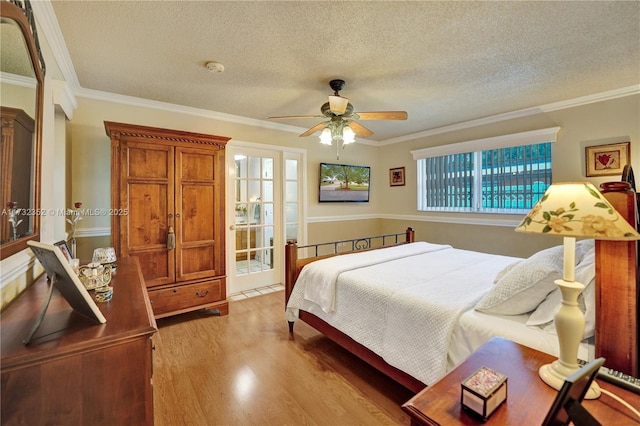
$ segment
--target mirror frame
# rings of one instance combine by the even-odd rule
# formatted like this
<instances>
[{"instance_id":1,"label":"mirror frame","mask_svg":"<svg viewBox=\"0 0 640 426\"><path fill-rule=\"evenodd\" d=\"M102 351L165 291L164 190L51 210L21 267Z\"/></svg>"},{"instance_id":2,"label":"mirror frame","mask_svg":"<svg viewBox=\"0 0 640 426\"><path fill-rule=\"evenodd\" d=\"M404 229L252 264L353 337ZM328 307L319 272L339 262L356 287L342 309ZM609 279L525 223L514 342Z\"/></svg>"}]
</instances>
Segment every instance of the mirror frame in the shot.
<instances>
[{"instance_id":1,"label":"mirror frame","mask_svg":"<svg viewBox=\"0 0 640 426\"><path fill-rule=\"evenodd\" d=\"M43 107L43 91L45 68L38 42L33 12L29 0L22 0L22 7L15 3L5 0L0 0L0 16L14 20L22 31L37 82L36 87L36 96L34 144L34 160L33 211L37 213L41 211L40 203L41 195L41 167ZM40 241L40 214L33 214L33 230L31 234L14 241L0 245L0 260L4 259L27 248L27 241Z\"/></svg>"}]
</instances>

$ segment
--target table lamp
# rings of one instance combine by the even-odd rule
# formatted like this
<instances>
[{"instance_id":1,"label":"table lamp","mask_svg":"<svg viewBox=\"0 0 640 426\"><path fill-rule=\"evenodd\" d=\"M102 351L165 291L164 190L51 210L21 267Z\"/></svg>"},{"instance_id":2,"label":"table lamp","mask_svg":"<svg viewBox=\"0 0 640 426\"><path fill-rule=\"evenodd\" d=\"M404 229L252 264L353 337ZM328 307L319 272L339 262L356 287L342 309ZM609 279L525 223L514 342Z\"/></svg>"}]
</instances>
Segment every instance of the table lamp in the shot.
<instances>
[{"instance_id":1,"label":"table lamp","mask_svg":"<svg viewBox=\"0 0 640 426\"><path fill-rule=\"evenodd\" d=\"M559 358L552 363L541 366L538 372L542 380L555 389L560 390L566 378L580 368L577 362L578 348L584 334L585 318L578 305L578 296L585 288L584 284L575 281L575 242L577 237L607 240L639 240L640 235L615 209L601 193L591 183L557 183L550 186L539 201L534 206L521 223L516 227L516 231L559 236L563 236L563 279L554 281L562 293L561 306L555 317L555 325L559 343ZM585 397L589 399L599 398L600 393L598 386L592 386Z\"/></svg>"}]
</instances>

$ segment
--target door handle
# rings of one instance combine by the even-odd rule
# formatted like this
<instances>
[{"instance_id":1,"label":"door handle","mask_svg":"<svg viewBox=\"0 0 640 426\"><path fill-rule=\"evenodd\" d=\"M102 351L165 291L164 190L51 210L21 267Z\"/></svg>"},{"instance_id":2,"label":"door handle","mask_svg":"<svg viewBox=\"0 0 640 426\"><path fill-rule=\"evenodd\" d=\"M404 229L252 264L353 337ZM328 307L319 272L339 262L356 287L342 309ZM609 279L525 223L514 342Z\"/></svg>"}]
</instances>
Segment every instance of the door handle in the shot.
<instances>
[{"instance_id":1,"label":"door handle","mask_svg":"<svg viewBox=\"0 0 640 426\"><path fill-rule=\"evenodd\" d=\"M169 227L169 229L167 237L167 249L172 250L170 249L175 249L175 233L173 227Z\"/></svg>"},{"instance_id":2,"label":"door handle","mask_svg":"<svg viewBox=\"0 0 640 426\"><path fill-rule=\"evenodd\" d=\"M234 229L235 231L235 225L231 224L229 229L233 231Z\"/></svg>"}]
</instances>

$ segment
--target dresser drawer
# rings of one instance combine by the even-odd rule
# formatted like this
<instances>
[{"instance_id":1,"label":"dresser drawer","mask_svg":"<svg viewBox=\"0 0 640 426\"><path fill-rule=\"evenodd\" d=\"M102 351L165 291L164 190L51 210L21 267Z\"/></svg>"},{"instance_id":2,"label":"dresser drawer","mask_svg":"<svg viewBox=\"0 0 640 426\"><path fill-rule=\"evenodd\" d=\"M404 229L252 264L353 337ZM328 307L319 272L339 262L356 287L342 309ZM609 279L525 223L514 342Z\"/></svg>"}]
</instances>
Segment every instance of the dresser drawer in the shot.
<instances>
[{"instance_id":1,"label":"dresser drawer","mask_svg":"<svg viewBox=\"0 0 640 426\"><path fill-rule=\"evenodd\" d=\"M155 317L169 312L176 313L180 311L185 312L191 310L200 306L204 307L220 301L225 298L225 279L217 279L213 280L179 285L157 289L149 289L148 293L154 313Z\"/></svg>"}]
</instances>

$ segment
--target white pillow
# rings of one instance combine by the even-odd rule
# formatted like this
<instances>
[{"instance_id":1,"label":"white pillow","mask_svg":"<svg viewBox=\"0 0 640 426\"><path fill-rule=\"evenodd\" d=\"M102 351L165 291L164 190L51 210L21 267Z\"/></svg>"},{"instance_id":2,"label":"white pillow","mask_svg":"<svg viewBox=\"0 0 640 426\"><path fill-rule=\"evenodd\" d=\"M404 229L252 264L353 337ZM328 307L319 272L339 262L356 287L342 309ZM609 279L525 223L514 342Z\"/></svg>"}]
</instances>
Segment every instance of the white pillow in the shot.
<instances>
[{"instance_id":1,"label":"white pillow","mask_svg":"<svg viewBox=\"0 0 640 426\"><path fill-rule=\"evenodd\" d=\"M494 284L495 284L501 279L512 269L519 263L522 262L519 260L517 261L512 263L503 268L502 270L497 273L494 279Z\"/></svg>"},{"instance_id":2,"label":"white pillow","mask_svg":"<svg viewBox=\"0 0 640 426\"><path fill-rule=\"evenodd\" d=\"M533 311L547 296L551 292L556 289L555 280L562 278L563 258L563 246L557 246L538 252L513 266L476 305L475 309L482 312L501 315L518 315Z\"/></svg>"},{"instance_id":3,"label":"white pillow","mask_svg":"<svg viewBox=\"0 0 640 426\"><path fill-rule=\"evenodd\" d=\"M584 240L579 240L576 242L575 251L576 251L575 255L576 265L583 261L585 255L595 248L595 239L586 239Z\"/></svg>"},{"instance_id":4,"label":"white pillow","mask_svg":"<svg viewBox=\"0 0 640 426\"><path fill-rule=\"evenodd\" d=\"M585 288L578 298L578 303L580 308L585 315L585 328L584 339L594 336L595 330L595 248L592 248L584 255L582 260L576 268L575 275L575 280L584 284ZM556 312L559 310L562 297L559 289L555 289L546 298L532 313L526 323L527 326L540 327L549 332L555 335L555 327L553 323Z\"/></svg>"}]
</instances>

